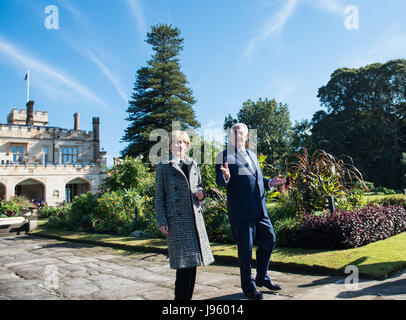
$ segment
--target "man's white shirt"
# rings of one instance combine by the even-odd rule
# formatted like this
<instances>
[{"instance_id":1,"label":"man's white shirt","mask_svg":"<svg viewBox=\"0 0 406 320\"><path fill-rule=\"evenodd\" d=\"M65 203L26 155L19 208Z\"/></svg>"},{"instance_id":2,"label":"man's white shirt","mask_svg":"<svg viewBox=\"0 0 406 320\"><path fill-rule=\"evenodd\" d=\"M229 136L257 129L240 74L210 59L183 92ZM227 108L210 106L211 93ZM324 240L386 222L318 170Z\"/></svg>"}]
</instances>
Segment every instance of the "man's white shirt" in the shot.
<instances>
[{"instance_id":1,"label":"man's white shirt","mask_svg":"<svg viewBox=\"0 0 406 320\"><path fill-rule=\"evenodd\" d=\"M243 162L242 160L241 163L248 164L248 166L247 170L249 170L253 173L255 172L254 168L255 168L254 164L252 163L251 158L246 150L238 149L237 148L237 153L238 153L237 157L238 157L240 161L242 157ZM224 175L223 173L223 177L226 184L230 181L230 177L228 180L224 177ZM269 185L269 189L271 189L271 180L269 180L268 187Z\"/></svg>"}]
</instances>

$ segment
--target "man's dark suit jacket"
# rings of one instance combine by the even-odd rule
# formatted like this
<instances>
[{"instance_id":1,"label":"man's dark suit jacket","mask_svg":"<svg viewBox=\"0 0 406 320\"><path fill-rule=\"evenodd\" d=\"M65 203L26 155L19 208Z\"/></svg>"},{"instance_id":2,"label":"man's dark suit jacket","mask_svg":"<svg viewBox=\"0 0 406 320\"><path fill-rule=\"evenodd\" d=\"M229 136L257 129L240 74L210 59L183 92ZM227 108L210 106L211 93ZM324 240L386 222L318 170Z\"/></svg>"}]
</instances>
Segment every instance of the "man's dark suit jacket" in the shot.
<instances>
[{"instance_id":1,"label":"man's dark suit jacket","mask_svg":"<svg viewBox=\"0 0 406 320\"><path fill-rule=\"evenodd\" d=\"M267 213L264 188L269 189L269 183L270 179L264 178L256 155L251 151L246 149L249 156L254 167L255 172L247 171L248 170L244 161L240 161L236 149L230 150L227 156L227 149L217 155L216 162L216 183L220 186L226 187L228 212L230 218L238 220L243 219L254 219L263 216L267 217ZM227 161L231 176L227 184L219 167Z\"/></svg>"}]
</instances>

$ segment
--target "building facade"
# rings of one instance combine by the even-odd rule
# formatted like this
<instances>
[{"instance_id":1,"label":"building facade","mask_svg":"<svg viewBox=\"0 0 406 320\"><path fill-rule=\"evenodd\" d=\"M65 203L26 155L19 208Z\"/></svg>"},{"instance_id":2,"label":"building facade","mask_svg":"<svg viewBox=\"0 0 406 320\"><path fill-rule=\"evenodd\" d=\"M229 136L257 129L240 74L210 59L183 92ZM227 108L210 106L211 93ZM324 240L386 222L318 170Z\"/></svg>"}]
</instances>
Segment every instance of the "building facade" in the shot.
<instances>
[{"instance_id":1,"label":"building facade","mask_svg":"<svg viewBox=\"0 0 406 320\"><path fill-rule=\"evenodd\" d=\"M106 166L106 152L100 152L99 128L100 128L99 118L95 117L92 120L93 130L88 132L79 129L79 113L74 113L74 129L66 129L48 126L48 112L34 111L34 101L28 101L26 110L14 108L8 115L6 124L0 124L0 199L9 199L14 196L24 196L33 201L38 202L44 201L50 206L55 206L71 201L75 196L88 191L96 193L104 177L103 170Z\"/></svg>"}]
</instances>

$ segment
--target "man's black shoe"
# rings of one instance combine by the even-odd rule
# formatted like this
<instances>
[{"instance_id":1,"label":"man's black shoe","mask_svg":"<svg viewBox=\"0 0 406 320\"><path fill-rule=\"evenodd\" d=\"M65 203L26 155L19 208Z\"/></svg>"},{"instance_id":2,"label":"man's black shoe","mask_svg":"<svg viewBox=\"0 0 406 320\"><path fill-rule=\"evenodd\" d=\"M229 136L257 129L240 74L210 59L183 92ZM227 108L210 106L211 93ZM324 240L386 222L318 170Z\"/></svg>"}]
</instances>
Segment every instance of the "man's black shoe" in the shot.
<instances>
[{"instance_id":1,"label":"man's black shoe","mask_svg":"<svg viewBox=\"0 0 406 320\"><path fill-rule=\"evenodd\" d=\"M268 281L262 284L257 284L259 283L255 284L259 287L262 287L263 286L269 289L270 290L280 290L282 289L280 285L276 284L271 281Z\"/></svg>"},{"instance_id":2,"label":"man's black shoe","mask_svg":"<svg viewBox=\"0 0 406 320\"><path fill-rule=\"evenodd\" d=\"M251 299L258 300L264 299L263 298L263 294L259 290L255 288L255 289L250 291L246 291L244 292L245 296L246 296Z\"/></svg>"}]
</instances>

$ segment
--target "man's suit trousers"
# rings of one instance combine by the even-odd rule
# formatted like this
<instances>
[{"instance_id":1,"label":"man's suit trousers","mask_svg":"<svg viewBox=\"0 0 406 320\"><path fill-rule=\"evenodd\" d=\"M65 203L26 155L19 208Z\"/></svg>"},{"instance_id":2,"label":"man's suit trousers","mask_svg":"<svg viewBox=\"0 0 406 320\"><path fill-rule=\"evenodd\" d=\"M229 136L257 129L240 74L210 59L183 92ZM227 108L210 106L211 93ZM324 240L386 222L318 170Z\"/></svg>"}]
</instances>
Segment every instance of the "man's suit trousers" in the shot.
<instances>
[{"instance_id":1,"label":"man's suit trousers","mask_svg":"<svg viewBox=\"0 0 406 320\"><path fill-rule=\"evenodd\" d=\"M272 224L268 216L262 214L260 218L254 219L235 219L229 214L229 218L231 229L238 248L238 258L240 269L241 287L244 292L251 291L256 288L256 283L263 283L270 280L270 279L267 273L272 252L276 242L276 238ZM256 253L256 268L257 272L255 282L251 273L252 251L254 245L258 246Z\"/></svg>"}]
</instances>

